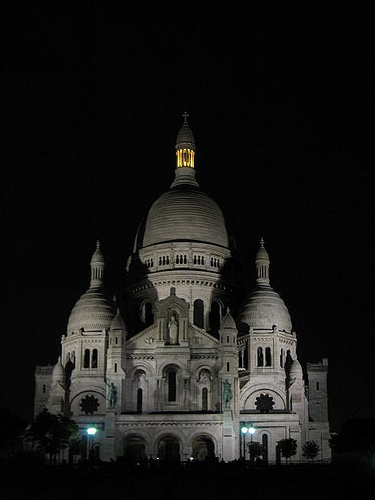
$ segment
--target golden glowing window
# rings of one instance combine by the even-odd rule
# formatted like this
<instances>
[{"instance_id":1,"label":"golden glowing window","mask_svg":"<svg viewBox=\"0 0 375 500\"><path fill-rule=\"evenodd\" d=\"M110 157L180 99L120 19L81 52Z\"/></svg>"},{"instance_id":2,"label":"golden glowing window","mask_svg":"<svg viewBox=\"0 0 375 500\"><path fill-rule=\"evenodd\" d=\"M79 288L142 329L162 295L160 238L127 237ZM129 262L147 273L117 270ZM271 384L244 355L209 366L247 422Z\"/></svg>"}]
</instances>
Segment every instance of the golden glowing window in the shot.
<instances>
[{"instance_id":1,"label":"golden glowing window","mask_svg":"<svg viewBox=\"0 0 375 500\"><path fill-rule=\"evenodd\" d=\"M189 167L194 168L194 161L195 151L190 149L180 149L176 151L177 161L177 167Z\"/></svg>"}]
</instances>

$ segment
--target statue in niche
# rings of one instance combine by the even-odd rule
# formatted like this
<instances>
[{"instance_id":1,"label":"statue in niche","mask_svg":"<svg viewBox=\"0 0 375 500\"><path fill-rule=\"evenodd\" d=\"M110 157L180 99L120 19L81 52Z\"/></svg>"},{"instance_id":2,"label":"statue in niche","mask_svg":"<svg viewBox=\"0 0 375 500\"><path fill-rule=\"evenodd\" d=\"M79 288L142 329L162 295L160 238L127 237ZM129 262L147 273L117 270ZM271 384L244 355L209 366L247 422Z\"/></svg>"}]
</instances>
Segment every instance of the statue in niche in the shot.
<instances>
[{"instance_id":1,"label":"statue in niche","mask_svg":"<svg viewBox=\"0 0 375 500\"><path fill-rule=\"evenodd\" d=\"M109 406L110 409L115 409L117 401L117 389L113 382L112 381L109 385L107 382L108 392L107 399Z\"/></svg>"},{"instance_id":2,"label":"statue in niche","mask_svg":"<svg viewBox=\"0 0 375 500\"><path fill-rule=\"evenodd\" d=\"M139 383L137 384L144 384L146 381L146 376L144 372L142 371L138 371L135 376L135 380Z\"/></svg>"},{"instance_id":3,"label":"statue in niche","mask_svg":"<svg viewBox=\"0 0 375 500\"><path fill-rule=\"evenodd\" d=\"M211 378L210 372L206 369L202 369L199 375L199 382L202 383L206 383L206 384L210 382Z\"/></svg>"},{"instance_id":4,"label":"statue in niche","mask_svg":"<svg viewBox=\"0 0 375 500\"><path fill-rule=\"evenodd\" d=\"M173 313L169 322L168 324L169 344L174 345L178 344L178 322L175 315Z\"/></svg>"},{"instance_id":5,"label":"statue in niche","mask_svg":"<svg viewBox=\"0 0 375 500\"><path fill-rule=\"evenodd\" d=\"M231 383L227 380L226 380L223 385L223 396L224 404L225 408L229 408L232 398L232 394Z\"/></svg>"}]
</instances>

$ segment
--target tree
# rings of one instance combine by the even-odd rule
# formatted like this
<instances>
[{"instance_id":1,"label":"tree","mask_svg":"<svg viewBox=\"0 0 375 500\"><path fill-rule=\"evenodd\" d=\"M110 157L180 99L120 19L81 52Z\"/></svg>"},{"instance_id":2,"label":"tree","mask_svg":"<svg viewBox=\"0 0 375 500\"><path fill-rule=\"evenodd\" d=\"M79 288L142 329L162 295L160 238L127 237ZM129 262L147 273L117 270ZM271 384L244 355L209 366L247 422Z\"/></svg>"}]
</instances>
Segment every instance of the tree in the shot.
<instances>
[{"instance_id":1,"label":"tree","mask_svg":"<svg viewBox=\"0 0 375 500\"><path fill-rule=\"evenodd\" d=\"M263 447L259 442L253 441L249 443L248 442L248 446L250 458L251 462L254 462L256 458L262 455L263 453Z\"/></svg>"},{"instance_id":2,"label":"tree","mask_svg":"<svg viewBox=\"0 0 375 500\"><path fill-rule=\"evenodd\" d=\"M36 416L26 431L26 438L35 444L38 450L49 455L51 463L53 457L63 449L66 448L77 439L78 433L78 426L74 421L63 415L59 414L58 415L50 414L46 408L40 414Z\"/></svg>"},{"instance_id":3,"label":"tree","mask_svg":"<svg viewBox=\"0 0 375 500\"><path fill-rule=\"evenodd\" d=\"M278 440L278 445L281 451L281 455L286 459L286 462L290 461L291 457L295 455L296 455L297 449L297 443L295 439L289 438L287 439L283 439L279 441Z\"/></svg>"},{"instance_id":4,"label":"tree","mask_svg":"<svg viewBox=\"0 0 375 500\"><path fill-rule=\"evenodd\" d=\"M312 441L307 441L303 446L302 451L303 449L303 456L308 459L312 461L316 458L320 451L320 447L319 446L315 441L311 440Z\"/></svg>"}]
</instances>

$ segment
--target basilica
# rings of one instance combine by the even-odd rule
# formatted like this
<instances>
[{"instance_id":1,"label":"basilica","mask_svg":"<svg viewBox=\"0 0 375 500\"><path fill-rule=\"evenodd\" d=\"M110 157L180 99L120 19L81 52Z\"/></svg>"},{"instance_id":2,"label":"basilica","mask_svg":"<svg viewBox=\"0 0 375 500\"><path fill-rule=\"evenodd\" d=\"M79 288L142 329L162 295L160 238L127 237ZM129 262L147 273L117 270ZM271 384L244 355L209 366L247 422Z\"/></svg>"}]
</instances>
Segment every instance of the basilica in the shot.
<instances>
[{"instance_id":1,"label":"basilica","mask_svg":"<svg viewBox=\"0 0 375 500\"><path fill-rule=\"evenodd\" d=\"M256 283L248 284L249 294L243 294L230 240L223 215L218 205L199 187L195 166L195 140L186 115L176 141L176 169L169 189L154 202L136 234L133 249L126 266L126 286L113 297L106 295L105 261L101 246L97 241L90 263L91 273L87 291L78 299L69 316L66 332L62 334L60 355L56 364L36 367L35 416L46 408L52 413L65 413L78 423L83 439L91 439L91 447L102 461L121 458L131 460L218 460L228 462L241 458L249 459L249 442L260 443L263 462L276 463L280 458L279 440L293 438L297 443L296 461L303 460L302 449L305 442L314 440L320 448L318 459L330 459L327 395L327 359L307 364L304 372L297 358L297 333L293 330L291 317L283 300L270 284L270 258L262 238L255 256Z\"/></svg>"}]
</instances>

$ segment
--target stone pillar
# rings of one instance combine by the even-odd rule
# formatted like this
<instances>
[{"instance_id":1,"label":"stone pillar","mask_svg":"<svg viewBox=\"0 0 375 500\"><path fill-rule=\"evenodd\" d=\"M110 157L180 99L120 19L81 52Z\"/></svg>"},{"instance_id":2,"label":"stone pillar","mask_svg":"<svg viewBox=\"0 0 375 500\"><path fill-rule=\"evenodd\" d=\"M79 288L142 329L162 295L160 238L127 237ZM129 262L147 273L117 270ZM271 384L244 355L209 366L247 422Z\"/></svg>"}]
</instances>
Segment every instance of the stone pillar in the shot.
<instances>
[{"instance_id":1,"label":"stone pillar","mask_svg":"<svg viewBox=\"0 0 375 500\"><path fill-rule=\"evenodd\" d=\"M231 461L237 458L236 449L237 441L237 437L234 430L234 422L233 417L232 410L228 408L223 408L223 416L222 439L222 459L226 462Z\"/></svg>"},{"instance_id":2,"label":"stone pillar","mask_svg":"<svg viewBox=\"0 0 375 500\"><path fill-rule=\"evenodd\" d=\"M111 459L116 460L115 451L115 443L114 439L115 429L115 421L116 411L113 409L107 409L106 412L104 426L104 430L103 453L103 461L110 461Z\"/></svg>"}]
</instances>

